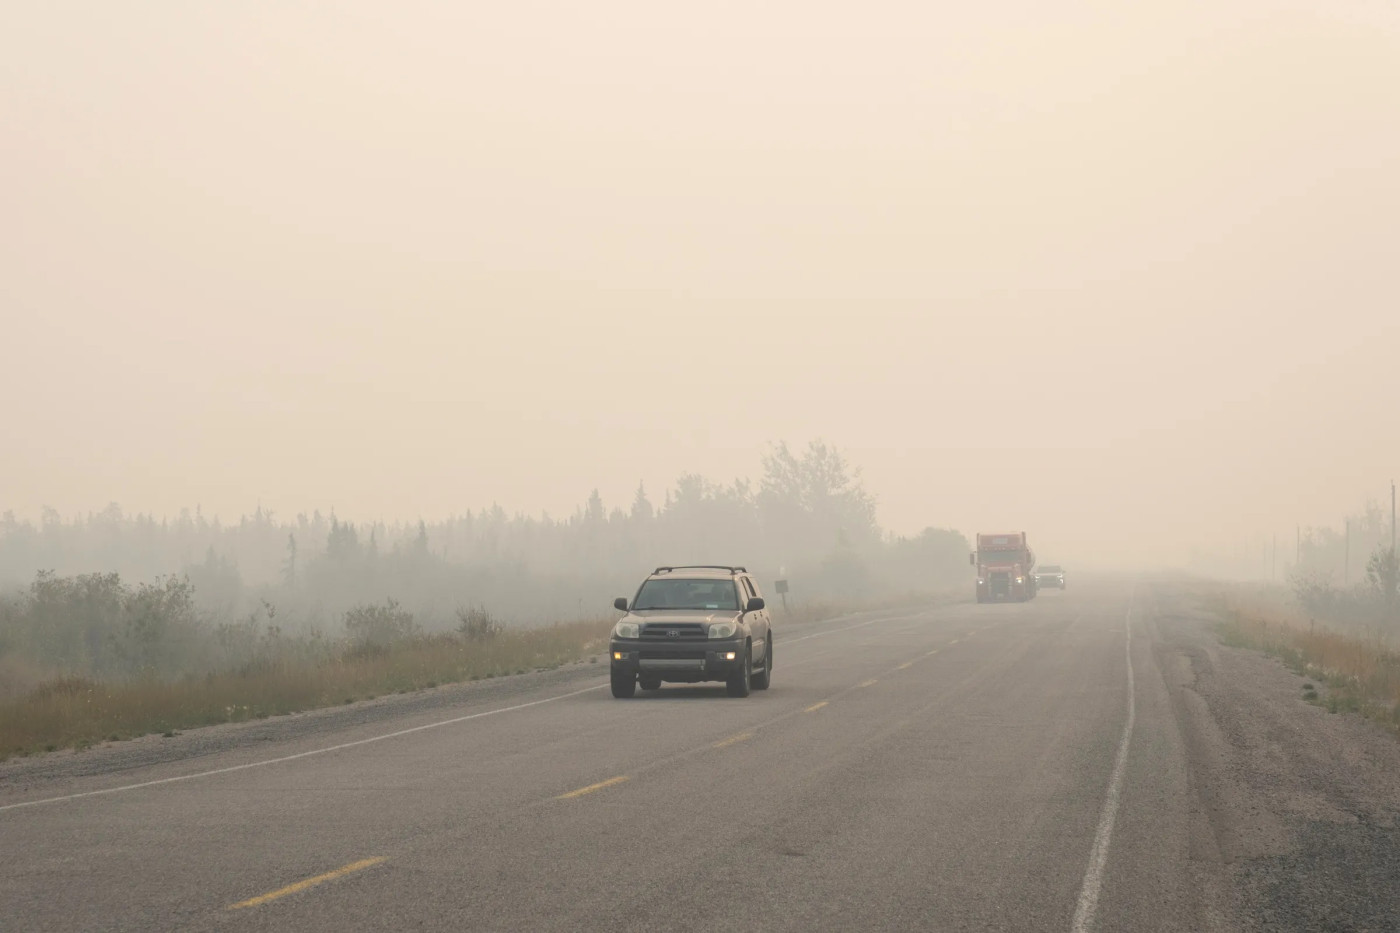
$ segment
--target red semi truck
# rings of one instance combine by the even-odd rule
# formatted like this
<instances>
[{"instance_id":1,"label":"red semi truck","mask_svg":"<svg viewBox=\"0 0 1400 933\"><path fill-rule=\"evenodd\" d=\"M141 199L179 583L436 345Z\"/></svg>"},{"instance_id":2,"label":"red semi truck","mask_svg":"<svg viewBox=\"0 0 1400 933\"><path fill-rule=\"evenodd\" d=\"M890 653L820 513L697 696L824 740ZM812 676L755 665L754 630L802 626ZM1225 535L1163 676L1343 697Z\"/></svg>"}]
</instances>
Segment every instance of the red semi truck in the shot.
<instances>
[{"instance_id":1,"label":"red semi truck","mask_svg":"<svg viewBox=\"0 0 1400 933\"><path fill-rule=\"evenodd\" d=\"M1037 588L1033 571L1035 563L1034 553L1030 550L1025 532L976 535L977 550L970 555L970 562L977 567L977 599L979 603L998 600L1025 601L1035 597Z\"/></svg>"}]
</instances>

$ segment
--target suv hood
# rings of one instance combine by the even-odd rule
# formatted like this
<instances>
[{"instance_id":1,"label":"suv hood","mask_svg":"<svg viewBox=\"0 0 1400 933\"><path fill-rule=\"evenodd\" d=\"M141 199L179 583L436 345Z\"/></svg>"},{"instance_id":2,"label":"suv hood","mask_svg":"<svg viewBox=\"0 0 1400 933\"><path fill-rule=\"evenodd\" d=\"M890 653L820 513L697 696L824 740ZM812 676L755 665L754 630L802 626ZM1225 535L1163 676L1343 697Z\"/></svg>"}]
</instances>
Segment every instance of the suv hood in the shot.
<instances>
[{"instance_id":1,"label":"suv hood","mask_svg":"<svg viewBox=\"0 0 1400 933\"><path fill-rule=\"evenodd\" d=\"M650 623L697 623L706 624L733 619L740 614L738 610L644 610L630 612L623 618L627 621Z\"/></svg>"}]
</instances>

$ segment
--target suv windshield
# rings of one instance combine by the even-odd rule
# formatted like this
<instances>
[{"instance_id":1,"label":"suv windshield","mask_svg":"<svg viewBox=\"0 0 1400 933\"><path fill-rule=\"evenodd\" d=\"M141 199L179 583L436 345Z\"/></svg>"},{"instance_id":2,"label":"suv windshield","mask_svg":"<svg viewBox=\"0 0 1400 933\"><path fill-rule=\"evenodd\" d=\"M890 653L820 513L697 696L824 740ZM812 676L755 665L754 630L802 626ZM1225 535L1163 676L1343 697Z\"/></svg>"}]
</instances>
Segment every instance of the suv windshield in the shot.
<instances>
[{"instance_id":1,"label":"suv windshield","mask_svg":"<svg viewBox=\"0 0 1400 933\"><path fill-rule=\"evenodd\" d=\"M675 610L721 610L738 611L739 605L734 582L730 579L650 579L643 584L634 603L633 611L677 609Z\"/></svg>"}]
</instances>

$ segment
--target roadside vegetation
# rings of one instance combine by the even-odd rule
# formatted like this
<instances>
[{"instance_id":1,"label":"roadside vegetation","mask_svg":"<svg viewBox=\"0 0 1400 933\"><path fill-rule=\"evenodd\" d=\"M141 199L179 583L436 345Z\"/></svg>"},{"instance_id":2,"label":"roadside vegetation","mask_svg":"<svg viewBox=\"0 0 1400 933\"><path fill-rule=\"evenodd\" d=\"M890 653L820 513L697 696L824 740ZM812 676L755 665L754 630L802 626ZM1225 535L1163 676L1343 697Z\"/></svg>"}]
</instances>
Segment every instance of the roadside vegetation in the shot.
<instances>
[{"instance_id":1,"label":"roadside vegetation","mask_svg":"<svg viewBox=\"0 0 1400 933\"><path fill-rule=\"evenodd\" d=\"M630 593L656 564L743 562L761 582L782 626L863 609L895 608L933 600L929 594L970 587L967 538L952 529L928 528L913 536L893 536L876 525L874 499L839 451L818 441L799 451L777 443L764 459L761 481L721 484L687 473L655 503L640 485L628 507L607 506L596 491L569 517L510 515L497 506L429 523L354 522L316 512L284 519L262 509L229 525L194 510L170 519L127 514L115 503L97 514L68 518L46 508L37 524L0 512L0 757L276 715L443 684L555 667L602 653L613 598ZM787 608L777 592L778 579L788 583Z\"/></svg>"},{"instance_id":2,"label":"roadside vegetation","mask_svg":"<svg viewBox=\"0 0 1400 933\"><path fill-rule=\"evenodd\" d=\"M1400 732L1400 597L1393 551L1377 550L1368 562L1366 579L1355 587L1340 587L1316 575L1298 575L1289 596L1279 591L1249 592L1236 588L1222 596L1221 638L1227 644L1261 650L1278 657L1290 668L1308 679L1302 697L1333 712L1357 712Z\"/></svg>"},{"instance_id":3,"label":"roadside vegetation","mask_svg":"<svg viewBox=\"0 0 1400 933\"><path fill-rule=\"evenodd\" d=\"M971 579L968 539L956 530L930 527L912 535L891 535L876 523L874 498L839 451L817 441L800 450L777 444L764 459L761 477L723 483L686 473L664 491L638 486L627 502L609 502L594 490L570 515L509 513L499 506L467 511L435 521L387 522L312 511L287 517L261 509L228 523L194 509L175 516L131 515L115 503L96 513L69 517L47 508L34 522L0 510L0 593L29 586L38 571L53 571L58 578L117 573L124 582L184 578L192 585L196 611L216 624L240 620L272 604L283 632L338 634L348 610L395 598L425 631L450 631L456 606L484 605L508 627L587 618L634 589L640 576L660 564L742 562L772 595L774 580L788 581L791 600L861 602L908 590L958 585Z\"/></svg>"},{"instance_id":4,"label":"roadside vegetation","mask_svg":"<svg viewBox=\"0 0 1400 933\"><path fill-rule=\"evenodd\" d=\"M928 601L931 593L969 586L968 539L954 530L929 528L914 536L888 535L875 521L875 501L837 449L815 441L799 451L777 443L764 459L762 480L721 484L687 473L655 503L640 485L627 508L607 506L596 491L569 517L510 515L497 506L431 523L353 522L315 512L286 520L261 509L231 525L190 511L172 519L127 514L114 504L99 513L68 519L47 508L37 524L0 513L0 757L291 712L448 683L555 667L601 653L614 597L629 594L656 564L743 562L761 582L781 624ZM777 592L777 580L787 581L789 609Z\"/></svg>"},{"instance_id":5,"label":"roadside vegetation","mask_svg":"<svg viewBox=\"0 0 1400 933\"><path fill-rule=\"evenodd\" d=\"M65 748L84 748L95 744L222 723L253 720L454 683L553 669L601 652L612 620L588 620L536 628L507 630L482 609L462 609L457 632L422 633L409 614L391 602L358 607L346 615L346 637L332 641L318 637L288 637L264 625L258 632L221 630L205 634L195 657L217 656L234 648L228 642L240 639L238 664L176 675L157 663L104 676L61 674L45 677L40 669L19 670L15 657L8 657L7 681L38 681L32 688L0 698L0 758ZM112 644L111 653L125 665L132 663L122 646L136 634L136 645L147 646L132 615L119 615L115 623L94 640ZM171 640L199 641L197 632L185 631ZM129 596L143 592L121 589Z\"/></svg>"}]
</instances>

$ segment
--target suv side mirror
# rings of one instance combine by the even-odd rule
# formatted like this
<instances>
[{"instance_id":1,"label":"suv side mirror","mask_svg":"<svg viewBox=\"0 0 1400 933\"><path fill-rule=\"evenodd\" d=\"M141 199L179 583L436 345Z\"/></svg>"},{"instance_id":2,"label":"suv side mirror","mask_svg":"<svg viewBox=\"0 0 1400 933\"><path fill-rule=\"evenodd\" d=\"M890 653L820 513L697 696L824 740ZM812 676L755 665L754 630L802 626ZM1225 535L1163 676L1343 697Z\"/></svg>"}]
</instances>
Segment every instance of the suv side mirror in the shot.
<instances>
[{"instance_id":1,"label":"suv side mirror","mask_svg":"<svg viewBox=\"0 0 1400 933\"><path fill-rule=\"evenodd\" d=\"M761 597L751 597L747 603L745 612L754 612L759 611L765 608L765 600Z\"/></svg>"},{"instance_id":2,"label":"suv side mirror","mask_svg":"<svg viewBox=\"0 0 1400 933\"><path fill-rule=\"evenodd\" d=\"M626 612L628 611L628 600L624 597L617 597L614 602L614 608L621 611Z\"/></svg>"}]
</instances>

